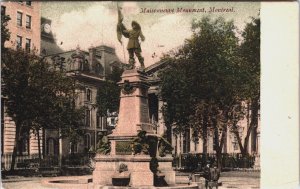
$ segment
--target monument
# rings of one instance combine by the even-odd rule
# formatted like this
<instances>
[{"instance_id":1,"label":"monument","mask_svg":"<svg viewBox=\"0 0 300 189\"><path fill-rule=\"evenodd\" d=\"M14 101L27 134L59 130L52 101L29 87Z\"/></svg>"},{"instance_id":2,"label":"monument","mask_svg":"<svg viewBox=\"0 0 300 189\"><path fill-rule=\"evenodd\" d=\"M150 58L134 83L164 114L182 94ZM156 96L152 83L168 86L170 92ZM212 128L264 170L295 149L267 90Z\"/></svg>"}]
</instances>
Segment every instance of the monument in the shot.
<instances>
[{"instance_id":1,"label":"monument","mask_svg":"<svg viewBox=\"0 0 300 189\"><path fill-rule=\"evenodd\" d=\"M130 179L129 186L154 186L154 175L150 168L151 158L149 154L134 154L133 146L133 142L138 136L139 132L144 131L148 134L155 137L155 127L150 123L148 103L148 90L149 86L147 82L147 78L144 72L139 71L135 69L130 70L125 70L122 76L122 80L118 83L121 88L120 100L119 119L117 126L111 135L107 135L111 145L110 154L97 154L95 158L96 164L93 174L93 183L100 185L112 185L114 179L123 178L121 177ZM175 172L172 168L172 157L158 157L158 153L157 155L158 163L161 174L164 174L164 177L168 185L175 185ZM120 176L120 167L122 166L126 165L127 167L126 173ZM159 140L158 135L157 138Z\"/></svg>"},{"instance_id":2,"label":"monument","mask_svg":"<svg viewBox=\"0 0 300 189\"><path fill-rule=\"evenodd\" d=\"M129 55L129 68L122 73L122 80L118 83L121 89L120 98L120 104L118 122L116 127L108 137L109 142L102 146L110 145L109 153L105 153L97 154L95 158L95 169L93 172L93 182L95 185L106 186L114 185L140 187L154 187L154 179L158 177L156 168L159 167L160 178L163 178L168 185L175 185L175 172L172 168L172 156L163 157L159 157L158 148L162 146L161 137L156 135L154 125L150 123L148 101L148 91L149 85L147 81L147 77L144 71L144 59L141 55L141 48L139 42L139 36L143 42L145 38L142 33L140 25L134 21L132 23L132 30L127 30L123 24L123 17L119 7L118 12L119 20L117 28L118 39L122 44L121 39L122 35L130 39L127 47ZM151 138L155 147L151 157L147 150L149 147L146 140L147 136ZM141 70L137 70L135 66L134 53L137 57L141 65ZM133 145L142 141L141 136L145 144L138 144L138 147ZM135 149L141 149L137 154ZM108 152L106 149L100 152ZM118 181L123 180L123 183Z\"/></svg>"}]
</instances>

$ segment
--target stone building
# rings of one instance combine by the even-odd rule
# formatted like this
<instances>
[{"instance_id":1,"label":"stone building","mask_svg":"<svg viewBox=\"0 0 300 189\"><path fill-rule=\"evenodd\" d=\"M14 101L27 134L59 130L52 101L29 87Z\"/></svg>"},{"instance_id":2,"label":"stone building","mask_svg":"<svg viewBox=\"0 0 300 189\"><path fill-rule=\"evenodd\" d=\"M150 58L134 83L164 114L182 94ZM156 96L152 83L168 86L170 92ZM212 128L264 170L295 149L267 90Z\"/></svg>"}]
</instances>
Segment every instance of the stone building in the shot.
<instances>
[{"instance_id":1,"label":"stone building","mask_svg":"<svg viewBox=\"0 0 300 189\"><path fill-rule=\"evenodd\" d=\"M160 81L158 75L159 71L164 69L168 66L166 62L158 62L146 68L146 72L149 76L149 81L150 85L149 92L149 105L150 117L153 122L157 124L157 133L161 135L165 132L167 138L171 142L174 149L173 153L179 154L192 153L203 153L203 142L201 138L197 141L193 140L192 135L192 129L188 130L184 133L178 136L174 135L170 130L166 131L166 127L164 124L161 108L164 103L159 96L159 83ZM258 124L258 128L251 133L248 148L248 152L251 154L260 154L260 118L259 116ZM235 154L240 153L240 151L236 137L228 131L226 137L225 142L223 148L223 153ZM237 124L241 127L239 132L243 142L246 135L250 122L249 117L246 117ZM214 147L214 139L212 133L208 133L208 137L207 152L211 154L215 154Z\"/></svg>"},{"instance_id":2,"label":"stone building","mask_svg":"<svg viewBox=\"0 0 300 189\"><path fill-rule=\"evenodd\" d=\"M10 34L10 40L5 42L5 47L14 49L18 48L22 48L31 53L39 54L40 50L41 39L40 30L40 20L41 16L40 11L41 2L21 1L8 1L6 2L1 2L1 14L9 15L11 19L8 23L7 27L11 33ZM6 114L5 109L5 97L1 96L1 153L2 161L9 159L5 157L10 157L13 151L15 136L15 125L11 118ZM37 138L33 133L29 132L30 133L23 133L18 143L17 152L18 155L27 156L31 154L38 154ZM5 166L9 166L6 163Z\"/></svg>"},{"instance_id":3,"label":"stone building","mask_svg":"<svg viewBox=\"0 0 300 189\"><path fill-rule=\"evenodd\" d=\"M92 149L94 149L98 141L98 135L101 133L106 133L113 128L114 128L116 120L116 115L112 113L110 114L109 118L105 117L100 117L97 112L96 102L97 90L101 90L101 86L106 76L110 74L115 67L121 68L123 64L118 58L115 53L115 49L104 45L96 47L91 47L86 51L80 50L79 46L74 50L54 54L45 56L47 61L61 69L65 69L69 77L75 78L76 83L80 86L75 93L78 94L76 101L76 107L85 107L85 126L81 129L85 131L85 134L81 141L76 144L71 144L68 139L59 139L59 131L55 130L46 130L44 135L45 139L45 144L44 153L46 156L51 155L59 155L66 156L71 153L85 153Z\"/></svg>"}]
</instances>

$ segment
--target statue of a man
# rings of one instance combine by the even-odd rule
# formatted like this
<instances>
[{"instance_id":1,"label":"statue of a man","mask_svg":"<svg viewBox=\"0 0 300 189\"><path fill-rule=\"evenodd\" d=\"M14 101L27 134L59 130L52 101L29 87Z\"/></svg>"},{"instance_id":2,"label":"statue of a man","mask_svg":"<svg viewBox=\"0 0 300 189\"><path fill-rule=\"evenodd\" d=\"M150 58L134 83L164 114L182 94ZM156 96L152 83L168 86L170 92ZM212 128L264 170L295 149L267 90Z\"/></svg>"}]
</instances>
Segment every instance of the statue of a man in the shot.
<instances>
[{"instance_id":1,"label":"statue of a man","mask_svg":"<svg viewBox=\"0 0 300 189\"><path fill-rule=\"evenodd\" d=\"M144 65L144 59L141 54L141 48L139 38L143 41L145 40L145 38L142 32L141 27L136 21L132 21L131 25L133 29L129 30L128 31L122 22L123 21L123 17L120 11L120 9L118 9L119 20L118 23L117 28L118 38L121 43L121 36L123 35L124 37L129 38L127 48L129 55L129 63L132 70L135 66L135 60L134 55L137 57L140 63L142 69L144 70L145 66Z\"/></svg>"}]
</instances>

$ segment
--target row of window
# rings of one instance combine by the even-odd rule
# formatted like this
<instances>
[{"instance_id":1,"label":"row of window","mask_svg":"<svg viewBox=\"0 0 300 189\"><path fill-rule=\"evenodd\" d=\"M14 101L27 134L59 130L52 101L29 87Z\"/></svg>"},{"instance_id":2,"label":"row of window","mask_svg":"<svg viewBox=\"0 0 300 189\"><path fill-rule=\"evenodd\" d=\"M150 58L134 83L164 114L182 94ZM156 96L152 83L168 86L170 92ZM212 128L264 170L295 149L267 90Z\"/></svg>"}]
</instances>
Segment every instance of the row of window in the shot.
<instances>
[{"instance_id":1,"label":"row of window","mask_svg":"<svg viewBox=\"0 0 300 189\"><path fill-rule=\"evenodd\" d=\"M96 124L97 128L106 129L107 121L106 117L97 116L96 120ZM91 127L91 112L90 110L86 110L85 113L85 126L87 127Z\"/></svg>"},{"instance_id":2,"label":"row of window","mask_svg":"<svg viewBox=\"0 0 300 189\"><path fill-rule=\"evenodd\" d=\"M31 39L25 38L25 50L28 52L30 52L31 44ZM23 38L22 36L17 35L17 41L16 39L17 44L17 48L22 48Z\"/></svg>"},{"instance_id":3,"label":"row of window","mask_svg":"<svg viewBox=\"0 0 300 189\"><path fill-rule=\"evenodd\" d=\"M32 2L31 4L31 1L25 1L25 3L27 6L31 6ZM23 4L23 1L19 1L20 4Z\"/></svg>"},{"instance_id":4,"label":"row of window","mask_svg":"<svg viewBox=\"0 0 300 189\"><path fill-rule=\"evenodd\" d=\"M47 155L57 155L58 153L58 141L53 138L49 138L47 141L47 145L46 152ZM87 150L89 150L91 146L91 138L90 134L86 133L84 137L84 145ZM79 144L70 142L70 146L69 153L77 153L78 151L78 145Z\"/></svg>"},{"instance_id":5,"label":"row of window","mask_svg":"<svg viewBox=\"0 0 300 189\"><path fill-rule=\"evenodd\" d=\"M22 27L23 19L23 13L21 12L17 12L17 26L18 26ZM31 23L32 17L30 15L26 15L26 27L27 29L31 29Z\"/></svg>"},{"instance_id":6,"label":"row of window","mask_svg":"<svg viewBox=\"0 0 300 189\"><path fill-rule=\"evenodd\" d=\"M17 12L17 26L18 26L22 27L23 19L23 13L18 11ZM25 26L27 29L31 29L32 25L31 27L32 23L32 17L30 15L26 15L26 21ZM1 6L1 15L5 15L6 13L6 8L5 6Z\"/></svg>"}]
</instances>

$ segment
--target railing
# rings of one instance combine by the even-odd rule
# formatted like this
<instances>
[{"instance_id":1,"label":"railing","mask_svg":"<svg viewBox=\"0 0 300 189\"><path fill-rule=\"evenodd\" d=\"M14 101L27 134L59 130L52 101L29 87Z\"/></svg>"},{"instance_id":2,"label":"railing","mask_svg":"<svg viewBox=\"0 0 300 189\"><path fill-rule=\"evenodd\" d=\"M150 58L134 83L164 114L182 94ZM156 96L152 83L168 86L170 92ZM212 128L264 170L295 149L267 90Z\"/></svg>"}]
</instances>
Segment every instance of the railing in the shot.
<instances>
[{"instance_id":1,"label":"railing","mask_svg":"<svg viewBox=\"0 0 300 189\"><path fill-rule=\"evenodd\" d=\"M1 169L8 170L11 168L12 156L12 154L2 154L1 157ZM18 168L18 165L23 164L27 163L26 162L26 160L35 159L39 158L38 157L38 154L34 154L32 155L16 156L16 159L15 168Z\"/></svg>"},{"instance_id":2,"label":"railing","mask_svg":"<svg viewBox=\"0 0 300 189\"><path fill-rule=\"evenodd\" d=\"M58 167L59 165L59 157L57 156L46 156L39 160L38 155L39 154L34 154L32 155L17 156L16 158L15 169L41 168L42 167ZM91 159L92 155L87 153L83 154L75 153L74 154L70 154L61 158L62 166L71 167L73 167L88 166L90 162L90 157ZM3 154L1 157L1 170L9 170L11 167L12 158L12 154Z\"/></svg>"},{"instance_id":3,"label":"railing","mask_svg":"<svg viewBox=\"0 0 300 189\"><path fill-rule=\"evenodd\" d=\"M188 171L192 171L201 170L206 164L207 160L208 160L212 163L216 161L217 160L216 155L217 154L209 154L198 153L194 154L190 153L184 153L186 154L181 154L177 157L174 158L173 166L178 168L179 169ZM243 157L242 154L231 154L223 153L222 155L222 159L221 163L223 168L252 168L255 162L255 157L253 156L249 156Z\"/></svg>"},{"instance_id":4,"label":"railing","mask_svg":"<svg viewBox=\"0 0 300 189\"><path fill-rule=\"evenodd\" d=\"M90 154L86 153L73 153L75 154L70 154L66 156L65 155L62 159L62 165L72 167L86 166L89 165L90 161L90 157L91 159L92 157Z\"/></svg>"}]
</instances>

